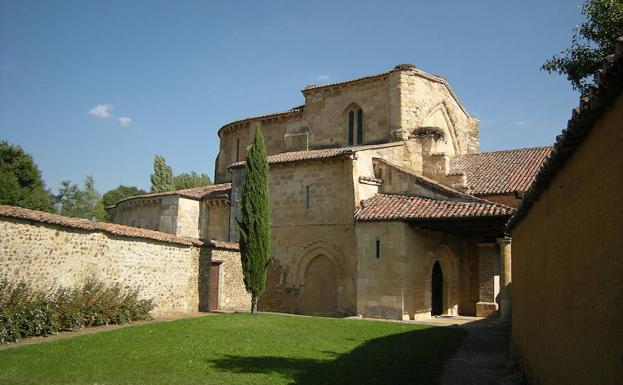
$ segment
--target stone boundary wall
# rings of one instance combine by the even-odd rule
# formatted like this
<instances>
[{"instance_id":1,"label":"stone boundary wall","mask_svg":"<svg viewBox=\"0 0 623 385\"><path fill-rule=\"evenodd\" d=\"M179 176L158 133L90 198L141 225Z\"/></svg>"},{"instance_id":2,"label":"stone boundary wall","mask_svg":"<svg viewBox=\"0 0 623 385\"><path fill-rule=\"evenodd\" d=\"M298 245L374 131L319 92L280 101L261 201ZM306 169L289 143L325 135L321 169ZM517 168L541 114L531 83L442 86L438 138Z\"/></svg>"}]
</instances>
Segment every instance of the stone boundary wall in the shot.
<instances>
[{"instance_id":1,"label":"stone boundary wall","mask_svg":"<svg viewBox=\"0 0 623 385\"><path fill-rule=\"evenodd\" d=\"M208 241L173 236L163 233L104 223L97 223L29 210L0 205L0 277L12 280L23 280L37 288L48 289L58 286L72 287L81 284L87 277L93 277L108 284L119 283L125 287L138 288L142 298L152 298L155 304L153 315L182 312L194 312L200 310L200 302L207 303L208 287L209 268L212 258L223 261L222 268L221 296L224 300L228 310L249 309L245 302L244 289L237 245L228 242ZM207 268L205 275L199 273Z\"/></svg>"}]
</instances>

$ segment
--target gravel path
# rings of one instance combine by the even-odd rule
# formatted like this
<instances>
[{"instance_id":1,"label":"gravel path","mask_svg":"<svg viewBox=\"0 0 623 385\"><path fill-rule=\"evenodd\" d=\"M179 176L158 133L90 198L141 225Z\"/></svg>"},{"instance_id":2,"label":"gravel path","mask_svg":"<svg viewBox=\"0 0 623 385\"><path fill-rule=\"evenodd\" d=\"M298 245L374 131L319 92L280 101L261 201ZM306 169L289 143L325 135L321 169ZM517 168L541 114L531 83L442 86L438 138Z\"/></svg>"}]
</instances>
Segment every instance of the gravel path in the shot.
<instances>
[{"instance_id":1,"label":"gravel path","mask_svg":"<svg viewBox=\"0 0 623 385\"><path fill-rule=\"evenodd\" d=\"M467 331L468 335L464 340L462 345L452 358L445 364L441 377L440 385L523 385L522 377L516 370L509 353L510 339L510 324L496 319L485 319L457 326Z\"/></svg>"}]
</instances>

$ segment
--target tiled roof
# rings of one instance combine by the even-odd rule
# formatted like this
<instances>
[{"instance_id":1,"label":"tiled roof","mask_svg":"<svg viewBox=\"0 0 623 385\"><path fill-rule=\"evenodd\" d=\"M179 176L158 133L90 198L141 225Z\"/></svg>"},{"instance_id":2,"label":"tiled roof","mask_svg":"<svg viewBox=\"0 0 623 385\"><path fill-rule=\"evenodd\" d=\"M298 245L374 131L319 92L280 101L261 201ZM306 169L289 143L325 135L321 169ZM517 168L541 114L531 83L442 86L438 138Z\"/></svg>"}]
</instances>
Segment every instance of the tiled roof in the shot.
<instances>
[{"instance_id":1,"label":"tiled roof","mask_svg":"<svg viewBox=\"0 0 623 385\"><path fill-rule=\"evenodd\" d=\"M215 240L211 240L209 241L212 246L217 249L222 249L226 250L239 251L239 245L238 243L223 241Z\"/></svg>"},{"instance_id":2,"label":"tiled roof","mask_svg":"<svg viewBox=\"0 0 623 385\"><path fill-rule=\"evenodd\" d=\"M290 152L286 152L268 156L268 164L276 164L294 162L308 160L326 159L344 156L349 156L359 151L371 150L390 147L403 146L405 142L392 142L390 143L378 144L350 147L345 147L314 150L310 150ZM240 161L230 165L229 168L239 168L244 167L245 161Z\"/></svg>"},{"instance_id":3,"label":"tiled roof","mask_svg":"<svg viewBox=\"0 0 623 385\"><path fill-rule=\"evenodd\" d=\"M302 106L297 106L285 111L271 113L260 115L252 116L230 122L224 125L217 131L220 136L221 131L225 128L236 124L258 119L270 118L274 117L291 115L301 113L304 109L304 105L300 105Z\"/></svg>"},{"instance_id":4,"label":"tiled roof","mask_svg":"<svg viewBox=\"0 0 623 385\"><path fill-rule=\"evenodd\" d=\"M0 216L14 218L36 222L57 225L74 229L90 231L98 231L115 235L148 239L184 245L203 246L204 244L200 239L189 237L178 236L168 233L115 224L99 222L94 222L84 219L74 218L38 211L11 206L4 205L0 205Z\"/></svg>"},{"instance_id":5,"label":"tiled roof","mask_svg":"<svg viewBox=\"0 0 623 385\"><path fill-rule=\"evenodd\" d=\"M510 217L514 211L512 208L498 204L481 202L466 202L446 200L439 200L417 197L401 195L379 194L365 201L356 209L354 217L356 221L402 220L406 221L427 220L456 219L502 217Z\"/></svg>"},{"instance_id":6,"label":"tiled roof","mask_svg":"<svg viewBox=\"0 0 623 385\"><path fill-rule=\"evenodd\" d=\"M573 155L577 148L581 145L592 130L594 125L610 107L623 91L623 35L617 39L615 53L607 58L602 69L597 73L597 83L591 87L589 96L580 98L580 105L572 110L572 116L562 134L558 136L552 152L550 156L540 169L533 183L530 187L516 213L507 224L507 231L510 232L525 216L533 204L548 187L552 179Z\"/></svg>"},{"instance_id":7,"label":"tiled roof","mask_svg":"<svg viewBox=\"0 0 623 385\"><path fill-rule=\"evenodd\" d=\"M134 196L120 200L114 205L124 202L137 199L150 198L175 195L192 199L228 199L231 188L231 183L224 183L222 184L217 184L206 186L187 189L178 190L156 193L152 193Z\"/></svg>"},{"instance_id":8,"label":"tiled roof","mask_svg":"<svg viewBox=\"0 0 623 385\"><path fill-rule=\"evenodd\" d=\"M477 195L510 193L527 191L542 164L549 155L552 149L551 147L540 147L536 148L530 148L461 155L450 160L450 174L466 174L469 193Z\"/></svg>"}]
</instances>

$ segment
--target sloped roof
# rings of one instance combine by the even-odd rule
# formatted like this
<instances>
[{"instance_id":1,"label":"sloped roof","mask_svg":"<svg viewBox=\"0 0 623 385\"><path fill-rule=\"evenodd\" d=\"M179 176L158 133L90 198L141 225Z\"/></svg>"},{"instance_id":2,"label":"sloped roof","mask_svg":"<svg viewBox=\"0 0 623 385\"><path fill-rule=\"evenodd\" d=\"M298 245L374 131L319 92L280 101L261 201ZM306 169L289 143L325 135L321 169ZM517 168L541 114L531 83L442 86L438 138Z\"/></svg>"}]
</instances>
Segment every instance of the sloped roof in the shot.
<instances>
[{"instance_id":1,"label":"sloped roof","mask_svg":"<svg viewBox=\"0 0 623 385\"><path fill-rule=\"evenodd\" d=\"M512 208L498 204L482 202L467 202L448 200L440 200L411 196L388 194L378 194L363 202L357 208L354 215L355 221L404 220L402 221L423 220L456 219L502 217L510 217L514 211Z\"/></svg>"},{"instance_id":2,"label":"sloped roof","mask_svg":"<svg viewBox=\"0 0 623 385\"><path fill-rule=\"evenodd\" d=\"M371 150L392 147L403 146L405 142L393 142L389 143L348 147L332 148L316 150L306 150L302 151L286 152L268 156L268 164L276 164L294 162L309 160L315 160L333 158L344 156L349 156L359 151ZM239 168L244 167L246 161L240 161L230 165L228 168Z\"/></svg>"},{"instance_id":3,"label":"sloped roof","mask_svg":"<svg viewBox=\"0 0 623 385\"><path fill-rule=\"evenodd\" d=\"M226 124L221 127L218 131L218 135L220 136L221 131L225 128L233 125L241 123L258 119L263 119L276 117L281 116L285 116L297 114L301 113L304 109L304 105L300 105L302 106L297 106L287 110L278 112L263 114L261 115L251 116L233 121Z\"/></svg>"},{"instance_id":4,"label":"sloped roof","mask_svg":"<svg viewBox=\"0 0 623 385\"><path fill-rule=\"evenodd\" d=\"M470 193L475 195L498 194L521 192L527 191L530 185L536 176L540 167L552 151L552 147L539 147L535 148L529 148L461 155L451 159L450 164L450 174L464 173L467 178L467 183L470 189Z\"/></svg>"},{"instance_id":5,"label":"sloped roof","mask_svg":"<svg viewBox=\"0 0 623 385\"><path fill-rule=\"evenodd\" d=\"M13 218L48 224L59 225L65 227L81 230L92 231L99 231L111 234L137 238L142 238L184 245L202 246L205 244L200 239L182 236L177 236L172 234L151 230L128 226L101 222L95 222L84 219L67 217L55 214L39 211L4 205L0 205L0 216Z\"/></svg>"},{"instance_id":6,"label":"sloped roof","mask_svg":"<svg viewBox=\"0 0 623 385\"><path fill-rule=\"evenodd\" d=\"M187 198L199 200L202 199L228 199L231 189L231 183L223 183L187 189L169 191L165 192L144 194L130 197L121 200L116 203L115 206L120 203L132 200L168 196L175 195Z\"/></svg>"},{"instance_id":7,"label":"sloped roof","mask_svg":"<svg viewBox=\"0 0 623 385\"><path fill-rule=\"evenodd\" d=\"M594 126L620 95L623 91L623 35L616 40L616 52L607 58L602 69L597 73L597 83L591 87L589 96L580 98L580 105L572 110L572 116L562 134L558 136L550 156L544 163L534 181L530 187L516 213L507 224L507 231L511 231L526 215L534 203L549 186L551 181L573 155L579 146L581 146L592 130Z\"/></svg>"}]
</instances>

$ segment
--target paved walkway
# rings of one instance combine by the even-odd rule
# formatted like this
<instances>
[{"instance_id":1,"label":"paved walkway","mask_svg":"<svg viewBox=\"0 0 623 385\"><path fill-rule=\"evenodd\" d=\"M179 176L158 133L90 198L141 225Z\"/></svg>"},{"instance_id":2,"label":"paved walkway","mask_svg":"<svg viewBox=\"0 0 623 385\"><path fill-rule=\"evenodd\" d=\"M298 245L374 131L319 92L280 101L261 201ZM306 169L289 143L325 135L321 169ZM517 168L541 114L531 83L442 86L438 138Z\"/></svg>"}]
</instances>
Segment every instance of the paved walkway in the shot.
<instances>
[{"instance_id":1,"label":"paved walkway","mask_svg":"<svg viewBox=\"0 0 623 385\"><path fill-rule=\"evenodd\" d=\"M516 370L509 353L510 339L510 323L494 319L475 319L469 322L463 322L457 326L469 332L459 349L451 359L447 361L441 376L441 385L487 385L491 384L508 385L523 385L522 377ZM451 321L450 317L442 322Z\"/></svg>"}]
</instances>

